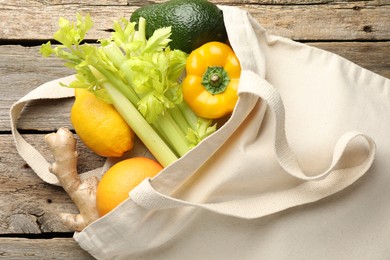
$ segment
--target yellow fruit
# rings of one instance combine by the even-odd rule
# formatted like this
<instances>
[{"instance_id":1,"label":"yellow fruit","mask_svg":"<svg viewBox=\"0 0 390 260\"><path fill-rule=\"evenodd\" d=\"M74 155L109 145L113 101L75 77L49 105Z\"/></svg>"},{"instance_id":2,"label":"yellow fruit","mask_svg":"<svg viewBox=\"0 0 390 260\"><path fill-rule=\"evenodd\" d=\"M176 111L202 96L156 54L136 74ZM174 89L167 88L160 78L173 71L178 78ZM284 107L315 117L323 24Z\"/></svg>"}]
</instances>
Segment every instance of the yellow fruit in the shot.
<instances>
[{"instance_id":1,"label":"yellow fruit","mask_svg":"<svg viewBox=\"0 0 390 260\"><path fill-rule=\"evenodd\" d=\"M153 177L164 168L157 162L151 159L144 157L135 157L121 161L112 166L102 177L98 185L96 195L96 204L99 215L102 216L109 212L129 197L129 192L146 178L149 177Z\"/></svg>"},{"instance_id":2,"label":"yellow fruit","mask_svg":"<svg viewBox=\"0 0 390 260\"><path fill-rule=\"evenodd\" d=\"M132 149L134 140L134 133L113 106L108 104L101 100L95 97L95 95L84 89L75 89L75 101L71 110L71 122L77 134L86 146L97 154L104 157L120 157L126 152Z\"/></svg>"}]
</instances>

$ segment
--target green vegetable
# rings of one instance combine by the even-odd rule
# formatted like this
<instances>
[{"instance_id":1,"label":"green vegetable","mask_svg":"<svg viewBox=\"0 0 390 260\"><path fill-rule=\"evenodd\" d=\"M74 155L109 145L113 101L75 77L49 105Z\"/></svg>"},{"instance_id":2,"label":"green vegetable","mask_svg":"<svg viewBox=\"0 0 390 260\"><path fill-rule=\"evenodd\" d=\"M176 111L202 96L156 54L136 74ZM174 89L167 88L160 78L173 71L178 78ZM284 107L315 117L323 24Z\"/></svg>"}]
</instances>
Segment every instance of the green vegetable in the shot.
<instances>
[{"instance_id":1,"label":"green vegetable","mask_svg":"<svg viewBox=\"0 0 390 260\"><path fill-rule=\"evenodd\" d=\"M170 41L171 31L169 27L159 28L147 41L145 33L146 20L140 17L138 32L135 28L135 23L122 19L114 23L113 32L110 38L99 40L100 44L91 44L83 43L86 34L94 25L89 15L83 16L77 13L77 20L75 24L61 17L59 21L59 29L54 35L54 39L62 44L54 47L49 43L43 44L40 50L43 56L55 55L66 61L65 65L76 70L76 80L66 87L87 89L108 103L112 103L136 134L150 151L163 166L167 166L183 155L207 136L215 131L216 126L212 125L212 121L197 117L183 100L179 79L184 71L187 56L184 52L177 50L172 50L167 46Z\"/></svg>"},{"instance_id":2,"label":"green vegetable","mask_svg":"<svg viewBox=\"0 0 390 260\"><path fill-rule=\"evenodd\" d=\"M212 41L227 42L227 35L224 23L222 11L214 4L205 0L172 0L162 3L146 5L136 10L130 17L130 21L137 22L141 16L148 21L146 29L146 37L149 38L155 30L168 26L172 26L172 40L168 45L173 49L179 49L189 54L192 51L206 43Z\"/></svg>"}]
</instances>

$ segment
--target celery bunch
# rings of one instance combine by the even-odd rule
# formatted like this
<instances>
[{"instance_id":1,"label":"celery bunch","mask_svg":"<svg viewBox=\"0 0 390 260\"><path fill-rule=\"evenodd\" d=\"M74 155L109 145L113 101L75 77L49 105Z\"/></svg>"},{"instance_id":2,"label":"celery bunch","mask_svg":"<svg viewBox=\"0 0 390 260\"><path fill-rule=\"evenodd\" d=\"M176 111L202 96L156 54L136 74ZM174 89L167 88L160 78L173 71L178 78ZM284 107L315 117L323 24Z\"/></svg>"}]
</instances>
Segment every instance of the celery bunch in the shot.
<instances>
[{"instance_id":1,"label":"celery bunch","mask_svg":"<svg viewBox=\"0 0 390 260\"><path fill-rule=\"evenodd\" d=\"M40 50L43 56L54 55L66 61L65 65L76 70L76 80L66 87L87 89L100 98L113 105L149 150L162 165L166 166L178 159L206 137L215 131L216 127L211 121L196 116L183 100L179 79L184 71L187 54L178 50L171 50L168 46L170 39L171 31L170 27L158 29L148 40L145 36L146 19L140 18L137 31L135 25L124 18L114 23L113 30L111 37L99 40L99 44L88 44L83 42L87 33L93 27L93 21L89 15L83 16L77 13L77 21L73 23L61 17L59 21L59 29L52 37L62 45L52 46L50 41L42 45Z\"/></svg>"}]
</instances>

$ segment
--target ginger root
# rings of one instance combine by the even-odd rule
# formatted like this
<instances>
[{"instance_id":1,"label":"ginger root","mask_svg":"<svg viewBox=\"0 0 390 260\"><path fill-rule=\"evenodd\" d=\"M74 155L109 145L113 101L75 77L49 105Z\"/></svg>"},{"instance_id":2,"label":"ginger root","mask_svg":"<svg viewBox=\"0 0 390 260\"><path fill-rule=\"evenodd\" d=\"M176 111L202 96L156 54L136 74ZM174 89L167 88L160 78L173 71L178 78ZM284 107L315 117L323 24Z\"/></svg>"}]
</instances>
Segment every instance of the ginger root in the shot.
<instances>
[{"instance_id":1,"label":"ginger root","mask_svg":"<svg viewBox=\"0 0 390 260\"><path fill-rule=\"evenodd\" d=\"M72 132L65 128L61 128L55 133L50 133L45 136L45 140L53 154L55 161L50 167L50 171L57 176L58 179L63 188L67 193L80 211L79 214L62 213L60 216L66 226L72 230L76 231L80 231L99 217L96 207L96 191L98 182L97 178L93 176L83 180L81 180L77 172L77 161L78 155L76 149L76 140L73 136Z\"/></svg>"}]
</instances>

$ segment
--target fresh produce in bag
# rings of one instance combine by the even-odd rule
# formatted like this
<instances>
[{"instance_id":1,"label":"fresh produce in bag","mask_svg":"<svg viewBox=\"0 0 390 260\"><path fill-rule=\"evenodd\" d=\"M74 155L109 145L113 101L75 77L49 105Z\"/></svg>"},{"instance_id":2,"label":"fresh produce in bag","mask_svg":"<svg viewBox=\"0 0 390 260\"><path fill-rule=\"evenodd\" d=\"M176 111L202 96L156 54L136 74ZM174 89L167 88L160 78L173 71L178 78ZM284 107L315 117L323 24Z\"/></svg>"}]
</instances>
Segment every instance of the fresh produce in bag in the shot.
<instances>
[{"instance_id":1,"label":"fresh produce in bag","mask_svg":"<svg viewBox=\"0 0 390 260\"><path fill-rule=\"evenodd\" d=\"M147 5L134 12L130 20L123 18L114 22L112 35L105 39L100 39L97 44L86 43L84 39L94 23L89 15L77 14L75 23L60 17L59 28L53 38L61 45L43 44L40 51L45 56L56 56L66 61L65 65L75 70L75 80L63 87L75 88L77 96L71 112L72 123L76 132L87 147L99 155L107 157L120 157L133 148L134 134L138 137L162 167L166 167L181 157L216 130L218 119L228 115L232 112L237 101L237 88L241 69L238 59L228 45L222 12L217 6L207 1L197 0L174 0L161 4ZM126 186L120 181L111 181L102 188L96 187L97 180L79 184L66 192L75 194L82 187L94 193L101 190L99 198L107 198L108 190L121 186L122 194L128 194L135 182ZM73 229L80 230L91 222L93 218L84 219L80 203L76 203L79 207L81 215L64 215L65 222ZM61 129L57 137L53 133L50 138L58 141L49 143L54 154L59 154L57 147L61 139L66 140L71 139L70 132ZM127 197L117 195L122 198L108 207L107 199L98 200L99 215L104 215ZM63 170L53 166L52 172L56 174L63 186L70 180L61 178ZM142 181L141 177L154 176L158 171L149 172L137 173L138 183ZM84 195L77 196L71 195L77 201L81 201ZM202 60L196 61L196 57L202 56ZM110 176L115 169L110 169ZM202 54L207 49L207 55ZM55 156L58 161L61 156Z\"/></svg>"}]
</instances>

